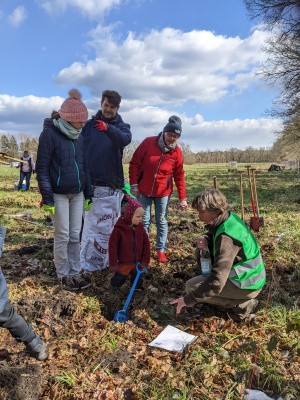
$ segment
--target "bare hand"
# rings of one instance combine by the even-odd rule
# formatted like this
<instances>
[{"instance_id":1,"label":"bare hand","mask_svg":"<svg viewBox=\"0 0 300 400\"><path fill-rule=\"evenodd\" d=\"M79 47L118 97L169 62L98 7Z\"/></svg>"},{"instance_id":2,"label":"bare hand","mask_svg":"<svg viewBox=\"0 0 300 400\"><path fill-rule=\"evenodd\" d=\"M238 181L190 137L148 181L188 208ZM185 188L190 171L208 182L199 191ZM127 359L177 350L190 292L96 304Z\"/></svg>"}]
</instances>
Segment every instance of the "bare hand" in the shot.
<instances>
[{"instance_id":1,"label":"bare hand","mask_svg":"<svg viewBox=\"0 0 300 400\"><path fill-rule=\"evenodd\" d=\"M181 199L183 200L179 200L178 205L179 209L181 210L185 210L189 207L188 206L186 199Z\"/></svg>"},{"instance_id":2,"label":"bare hand","mask_svg":"<svg viewBox=\"0 0 300 400\"><path fill-rule=\"evenodd\" d=\"M186 307L186 305L184 301L184 298L182 297L175 299L169 302L171 303L168 304L177 304L176 310L176 314L179 314L184 307Z\"/></svg>"},{"instance_id":3,"label":"bare hand","mask_svg":"<svg viewBox=\"0 0 300 400\"><path fill-rule=\"evenodd\" d=\"M136 183L135 185L131 185L130 187L130 191L133 196L137 197L139 194L138 186Z\"/></svg>"}]
</instances>

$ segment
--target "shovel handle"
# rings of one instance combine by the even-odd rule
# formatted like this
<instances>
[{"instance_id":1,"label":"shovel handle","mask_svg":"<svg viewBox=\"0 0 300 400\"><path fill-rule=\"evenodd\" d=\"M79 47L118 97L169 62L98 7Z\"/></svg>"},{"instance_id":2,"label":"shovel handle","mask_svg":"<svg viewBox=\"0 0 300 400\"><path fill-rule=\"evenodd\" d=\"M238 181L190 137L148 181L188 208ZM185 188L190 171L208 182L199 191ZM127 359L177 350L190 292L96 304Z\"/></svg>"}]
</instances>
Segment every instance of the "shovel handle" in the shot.
<instances>
[{"instance_id":1,"label":"shovel handle","mask_svg":"<svg viewBox=\"0 0 300 400\"><path fill-rule=\"evenodd\" d=\"M256 213L254 199L253 190L252 181L249 169L248 172L249 182L250 190L251 202L253 214L256 219Z\"/></svg>"},{"instance_id":2,"label":"shovel handle","mask_svg":"<svg viewBox=\"0 0 300 400\"><path fill-rule=\"evenodd\" d=\"M260 217L259 208L258 200L257 189L255 174L255 169L251 169L252 174L253 186L255 200L257 213L257 216Z\"/></svg>"},{"instance_id":3,"label":"shovel handle","mask_svg":"<svg viewBox=\"0 0 300 400\"><path fill-rule=\"evenodd\" d=\"M244 209L244 203L243 186L243 179L242 177L243 171L239 171L240 175L240 189L241 205L241 217L243 221L245 220Z\"/></svg>"},{"instance_id":4,"label":"shovel handle","mask_svg":"<svg viewBox=\"0 0 300 400\"><path fill-rule=\"evenodd\" d=\"M214 189L217 189L217 177L215 176L213 176L213 185Z\"/></svg>"},{"instance_id":5,"label":"shovel handle","mask_svg":"<svg viewBox=\"0 0 300 400\"><path fill-rule=\"evenodd\" d=\"M147 268L142 269L139 269L140 263L139 261L136 265L136 271L137 273L133 283L130 291L126 300L124 307L122 311L126 312L126 311L128 307L132 297L137 284L139 279L140 275L146 272L147 270Z\"/></svg>"}]
</instances>

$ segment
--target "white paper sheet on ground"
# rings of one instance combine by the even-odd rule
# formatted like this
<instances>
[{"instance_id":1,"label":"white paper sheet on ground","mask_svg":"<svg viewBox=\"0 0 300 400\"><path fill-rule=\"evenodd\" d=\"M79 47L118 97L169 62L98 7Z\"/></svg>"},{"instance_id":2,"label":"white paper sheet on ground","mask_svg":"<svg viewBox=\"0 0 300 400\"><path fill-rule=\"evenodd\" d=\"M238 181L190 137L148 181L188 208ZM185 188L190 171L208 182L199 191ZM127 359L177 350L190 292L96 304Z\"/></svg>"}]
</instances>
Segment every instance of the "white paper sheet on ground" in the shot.
<instances>
[{"instance_id":1,"label":"white paper sheet on ground","mask_svg":"<svg viewBox=\"0 0 300 400\"><path fill-rule=\"evenodd\" d=\"M178 329L172 326L168 325L149 345L150 346L161 348L166 350L173 351L182 352L186 346L196 340L197 336L192 335Z\"/></svg>"},{"instance_id":2,"label":"white paper sheet on ground","mask_svg":"<svg viewBox=\"0 0 300 400\"><path fill-rule=\"evenodd\" d=\"M245 392L244 400L272 400L274 399L268 396L263 392L258 390L246 389L246 394ZM283 400L280 396L277 400Z\"/></svg>"}]
</instances>

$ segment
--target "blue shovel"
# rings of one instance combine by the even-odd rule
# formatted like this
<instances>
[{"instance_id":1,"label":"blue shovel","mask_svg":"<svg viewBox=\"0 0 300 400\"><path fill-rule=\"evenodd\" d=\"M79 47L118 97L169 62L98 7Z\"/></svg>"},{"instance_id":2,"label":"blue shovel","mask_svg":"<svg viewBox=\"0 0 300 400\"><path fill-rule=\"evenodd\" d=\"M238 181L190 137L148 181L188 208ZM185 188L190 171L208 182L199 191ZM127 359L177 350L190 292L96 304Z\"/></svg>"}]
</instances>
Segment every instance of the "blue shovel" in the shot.
<instances>
[{"instance_id":1,"label":"blue shovel","mask_svg":"<svg viewBox=\"0 0 300 400\"><path fill-rule=\"evenodd\" d=\"M115 315L114 316L114 321L117 322L125 322L129 319L126 313L126 311L132 298L133 294L139 279L140 275L146 272L147 270L146 268L141 270L139 269L140 263L139 261L136 265L136 271L137 273L134 281L132 285L131 289L127 298L123 309L119 311L116 311Z\"/></svg>"}]
</instances>

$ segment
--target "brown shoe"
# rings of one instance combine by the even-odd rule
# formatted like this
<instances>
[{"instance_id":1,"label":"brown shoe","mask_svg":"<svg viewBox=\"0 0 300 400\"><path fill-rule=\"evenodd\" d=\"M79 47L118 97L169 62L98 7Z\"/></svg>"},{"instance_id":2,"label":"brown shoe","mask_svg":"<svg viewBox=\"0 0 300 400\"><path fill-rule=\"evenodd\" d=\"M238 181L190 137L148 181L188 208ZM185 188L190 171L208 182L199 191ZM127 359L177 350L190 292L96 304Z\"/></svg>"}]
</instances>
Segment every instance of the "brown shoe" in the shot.
<instances>
[{"instance_id":1,"label":"brown shoe","mask_svg":"<svg viewBox=\"0 0 300 400\"><path fill-rule=\"evenodd\" d=\"M235 322L239 322L244 320L250 317L251 315L253 320L253 312L258 305L259 303L260 302L256 299L252 299L247 302L246 307L237 306L232 308L229 313L231 317Z\"/></svg>"}]
</instances>

